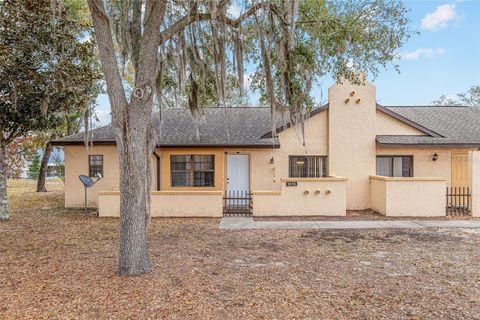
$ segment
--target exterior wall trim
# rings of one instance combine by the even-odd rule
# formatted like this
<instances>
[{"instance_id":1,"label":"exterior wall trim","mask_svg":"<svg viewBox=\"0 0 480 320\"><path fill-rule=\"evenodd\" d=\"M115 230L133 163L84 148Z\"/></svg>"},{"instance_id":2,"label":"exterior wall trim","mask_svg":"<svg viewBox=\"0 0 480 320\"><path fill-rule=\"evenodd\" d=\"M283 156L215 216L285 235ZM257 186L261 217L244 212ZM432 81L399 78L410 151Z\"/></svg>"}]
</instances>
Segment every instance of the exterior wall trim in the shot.
<instances>
[{"instance_id":1,"label":"exterior wall trim","mask_svg":"<svg viewBox=\"0 0 480 320\"><path fill-rule=\"evenodd\" d=\"M248 144L244 145L226 144L203 144L205 145L197 144L180 144L182 145L174 144L171 145L167 144L158 144L154 147L159 148L240 148L263 149L279 149L281 145L277 142L269 144ZM84 141L53 141L50 143L54 146L84 145ZM97 146L104 145L116 145L116 141L93 141L92 143Z\"/></svg>"},{"instance_id":2,"label":"exterior wall trim","mask_svg":"<svg viewBox=\"0 0 480 320\"><path fill-rule=\"evenodd\" d=\"M80 145L85 145L85 142L83 141L63 141L59 140L61 141L52 141L51 144L53 146L61 146ZM114 145L116 145L116 142L114 141L92 141L92 146Z\"/></svg>"},{"instance_id":3,"label":"exterior wall trim","mask_svg":"<svg viewBox=\"0 0 480 320\"><path fill-rule=\"evenodd\" d=\"M223 191L204 191L198 190L200 191L195 191L191 190L193 191L152 191L151 194L154 195L196 195L194 196L203 195L223 195ZM121 193L118 191L101 191L97 194L102 195L118 195Z\"/></svg>"},{"instance_id":4,"label":"exterior wall trim","mask_svg":"<svg viewBox=\"0 0 480 320\"><path fill-rule=\"evenodd\" d=\"M377 140L376 143L382 147L393 147L391 148L400 147L412 147L427 148L425 147L432 148L455 148L476 147L480 147L480 143L382 143Z\"/></svg>"},{"instance_id":5,"label":"exterior wall trim","mask_svg":"<svg viewBox=\"0 0 480 320\"><path fill-rule=\"evenodd\" d=\"M252 191L252 195L281 195L282 193L281 191L267 190L261 190L259 191Z\"/></svg>"},{"instance_id":6,"label":"exterior wall trim","mask_svg":"<svg viewBox=\"0 0 480 320\"><path fill-rule=\"evenodd\" d=\"M446 181L446 177L388 177L384 176L370 175L370 179L385 181L392 182L396 182L415 181Z\"/></svg>"},{"instance_id":7,"label":"exterior wall trim","mask_svg":"<svg viewBox=\"0 0 480 320\"><path fill-rule=\"evenodd\" d=\"M326 182L343 181L347 181L348 179L344 177L330 176L329 177L311 178L288 178L284 177L280 179L283 182Z\"/></svg>"}]
</instances>

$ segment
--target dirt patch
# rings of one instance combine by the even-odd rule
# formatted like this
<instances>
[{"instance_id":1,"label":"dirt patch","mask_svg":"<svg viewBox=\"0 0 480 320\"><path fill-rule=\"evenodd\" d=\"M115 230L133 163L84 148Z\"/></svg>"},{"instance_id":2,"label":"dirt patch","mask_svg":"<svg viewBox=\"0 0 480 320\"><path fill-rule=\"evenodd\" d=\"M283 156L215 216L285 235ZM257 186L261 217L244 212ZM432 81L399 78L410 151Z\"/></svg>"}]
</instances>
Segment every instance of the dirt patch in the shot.
<instances>
[{"instance_id":1,"label":"dirt patch","mask_svg":"<svg viewBox=\"0 0 480 320\"><path fill-rule=\"evenodd\" d=\"M420 220L448 220L446 221L455 220L480 220L479 218L474 218L468 215L447 216L441 217L388 217L381 214L372 210L360 210L356 211L347 211L346 216L282 216L260 217L254 217L254 220L259 221L390 221L413 220L411 219Z\"/></svg>"},{"instance_id":2,"label":"dirt patch","mask_svg":"<svg viewBox=\"0 0 480 320\"><path fill-rule=\"evenodd\" d=\"M477 319L480 314L480 232L467 229L349 230L218 230L219 219L153 219L149 232L149 251L154 270L150 274L133 278L118 277L116 273L118 242L118 219L83 217L82 210L42 214L40 208L47 205L53 208L61 207L63 196L60 189L44 196L28 193L28 186L22 192L10 192L12 208L11 220L0 225L0 319L302 319Z\"/></svg>"},{"instance_id":3,"label":"dirt patch","mask_svg":"<svg viewBox=\"0 0 480 320\"><path fill-rule=\"evenodd\" d=\"M350 230L313 230L302 233L302 237L314 239L321 241L332 241L336 242L341 241L348 243L352 243L360 241L365 241L398 242L415 241L425 243L426 246L429 243L436 243L440 241L448 241L457 243L465 240L463 237L454 234L450 234L447 236L441 232L431 232L427 233L417 229L410 230L404 229L397 229L379 230L376 232L372 232L372 230L364 230L352 229Z\"/></svg>"}]
</instances>

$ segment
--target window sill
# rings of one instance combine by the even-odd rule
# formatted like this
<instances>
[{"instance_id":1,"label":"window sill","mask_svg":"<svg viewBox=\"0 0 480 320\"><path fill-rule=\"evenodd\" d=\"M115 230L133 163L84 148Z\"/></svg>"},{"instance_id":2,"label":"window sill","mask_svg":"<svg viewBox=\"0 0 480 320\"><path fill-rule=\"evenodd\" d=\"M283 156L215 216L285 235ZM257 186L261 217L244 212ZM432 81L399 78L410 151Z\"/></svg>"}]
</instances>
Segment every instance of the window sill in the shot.
<instances>
[{"instance_id":1,"label":"window sill","mask_svg":"<svg viewBox=\"0 0 480 320\"><path fill-rule=\"evenodd\" d=\"M339 181L347 181L348 179L343 177L331 176L326 176L328 177L310 178L301 178L303 177L295 178L286 178L288 177L281 178L281 181L284 182L320 182Z\"/></svg>"},{"instance_id":2,"label":"window sill","mask_svg":"<svg viewBox=\"0 0 480 320\"><path fill-rule=\"evenodd\" d=\"M376 180L387 181L400 181L398 182L407 181L446 181L446 177L392 177L384 176L372 175L371 174L370 179Z\"/></svg>"}]
</instances>

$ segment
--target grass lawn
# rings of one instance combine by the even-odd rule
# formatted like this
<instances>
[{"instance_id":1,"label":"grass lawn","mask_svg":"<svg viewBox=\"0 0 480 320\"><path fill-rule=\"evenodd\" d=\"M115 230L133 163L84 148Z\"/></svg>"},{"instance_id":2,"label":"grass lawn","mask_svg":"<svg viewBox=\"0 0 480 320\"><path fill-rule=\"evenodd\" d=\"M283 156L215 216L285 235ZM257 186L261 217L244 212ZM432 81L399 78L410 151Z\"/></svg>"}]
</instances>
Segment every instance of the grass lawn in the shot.
<instances>
[{"instance_id":1,"label":"grass lawn","mask_svg":"<svg viewBox=\"0 0 480 320\"><path fill-rule=\"evenodd\" d=\"M62 183L48 184L49 194L34 194L34 183L12 181L9 186L11 213L10 222L0 223L0 319L111 319L154 319L158 318L185 319L467 319L480 318L480 231L467 229L375 230L328 231L322 230L220 230L216 219L154 219L149 230L150 254L154 272L134 279L116 276L118 219L82 217L82 211L63 211Z\"/></svg>"}]
</instances>

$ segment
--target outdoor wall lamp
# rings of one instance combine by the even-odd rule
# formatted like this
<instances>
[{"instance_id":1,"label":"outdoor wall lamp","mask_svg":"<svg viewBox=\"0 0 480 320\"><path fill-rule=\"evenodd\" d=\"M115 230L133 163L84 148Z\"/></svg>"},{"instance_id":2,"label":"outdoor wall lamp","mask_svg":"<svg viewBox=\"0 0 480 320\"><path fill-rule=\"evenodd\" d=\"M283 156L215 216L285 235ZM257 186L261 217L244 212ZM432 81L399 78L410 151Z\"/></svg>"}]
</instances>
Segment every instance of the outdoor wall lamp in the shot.
<instances>
[{"instance_id":1,"label":"outdoor wall lamp","mask_svg":"<svg viewBox=\"0 0 480 320\"><path fill-rule=\"evenodd\" d=\"M274 157L272 157L269 162L270 162L271 165L275 164L274 163Z\"/></svg>"},{"instance_id":2,"label":"outdoor wall lamp","mask_svg":"<svg viewBox=\"0 0 480 320\"><path fill-rule=\"evenodd\" d=\"M439 154L435 153L434 154L432 157L432 161L437 161L438 157L438 155Z\"/></svg>"}]
</instances>

